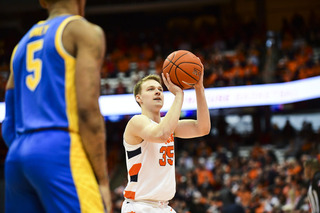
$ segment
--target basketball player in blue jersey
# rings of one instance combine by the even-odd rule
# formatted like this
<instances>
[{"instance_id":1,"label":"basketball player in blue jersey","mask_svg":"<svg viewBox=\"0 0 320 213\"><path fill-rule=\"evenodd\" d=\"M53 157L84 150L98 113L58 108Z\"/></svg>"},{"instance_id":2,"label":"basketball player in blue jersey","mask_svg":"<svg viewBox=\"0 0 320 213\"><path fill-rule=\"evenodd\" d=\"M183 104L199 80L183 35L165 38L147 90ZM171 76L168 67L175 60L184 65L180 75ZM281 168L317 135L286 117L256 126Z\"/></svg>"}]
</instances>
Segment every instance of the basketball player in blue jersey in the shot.
<instances>
[{"instance_id":1,"label":"basketball player in blue jersey","mask_svg":"<svg viewBox=\"0 0 320 213\"><path fill-rule=\"evenodd\" d=\"M305 176L310 182L308 190L308 200L310 205L311 211L309 212L314 213L320 213L320 164L318 160L319 159L313 158L315 159L310 159L305 162L304 165L304 174Z\"/></svg>"},{"instance_id":2,"label":"basketball player in blue jersey","mask_svg":"<svg viewBox=\"0 0 320 213\"><path fill-rule=\"evenodd\" d=\"M184 97L184 93L182 89L171 82L169 75L166 76L162 75L164 83L168 89L175 97L172 105L169 110L163 118L160 117L160 111L164 102L163 90L159 76L155 75L149 75L139 81L134 88L135 99L141 108L141 114L133 116L129 121L125 129L123 142L125 149L128 174L128 183L124 191L124 200L122 207L121 213L171 213L175 212L168 204L170 200L174 197L176 188L175 173L174 137L186 138L190 138L203 136L209 133L211 127L209 111L206 101L203 83L203 73L198 83L194 86L197 100L197 120L185 119L179 120Z\"/></svg>"},{"instance_id":3,"label":"basketball player in blue jersey","mask_svg":"<svg viewBox=\"0 0 320 213\"><path fill-rule=\"evenodd\" d=\"M90 212L94 213L105 212L105 206L110 213L112 208L107 170L104 120L100 112L98 101L100 89L100 70L105 52L105 40L103 30L99 27L86 21L82 16L84 15L85 0L40 0L41 5L48 10L49 15L47 19L36 24L29 30L14 49L11 60L11 71L6 89L6 115L3 125L3 136L9 148L5 163L5 211L9 213L20 212L40 213L76 212Z\"/></svg>"}]
</instances>

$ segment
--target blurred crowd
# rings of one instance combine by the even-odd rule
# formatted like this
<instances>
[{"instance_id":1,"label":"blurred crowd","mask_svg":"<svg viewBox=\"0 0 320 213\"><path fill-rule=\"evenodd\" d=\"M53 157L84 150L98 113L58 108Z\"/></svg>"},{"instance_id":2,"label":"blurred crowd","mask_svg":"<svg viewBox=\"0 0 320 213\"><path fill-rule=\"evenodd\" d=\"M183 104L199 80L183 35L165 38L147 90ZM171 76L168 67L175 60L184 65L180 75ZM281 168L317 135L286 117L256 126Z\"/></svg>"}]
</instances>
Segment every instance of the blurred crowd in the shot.
<instances>
[{"instance_id":1,"label":"blurred crowd","mask_svg":"<svg viewBox=\"0 0 320 213\"><path fill-rule=\"evenodd\" d=\"M216 17L212 15L199 15L192 17L174 17L168 20L165 25L154 25L146 27L142 30L137 27L130 27L126 30L115 28L108 32L108 25L105 28L108 44L107 52L101 72L101 95L131 93L133 85L142 77L151 73L161 73L163 62L168 55L175 50L182 49L189 50L201 58L205 68L204 87L219 87L245 85L291 81L319 75L320 71L320 17L311 11L308 19L298 14L293 15L290 19L284 19L281 30L277 32L268 31L254 20L245 21L235 15L224 20L224 24ZM4 100L4 90L9 71L9 65L11 50L20 38L16 32L6 30L0 38L0 100Z\"/></svg>"},{"instance_id":2,"label":"blurred crowd","mask_svg":"<svg viewBox=\"0 0 320 213\"><path fill-rule=\"evenodd\" d=\"M316 17L316 15L311 13L309 19L305 20L303 17L296 13L292 18L291 23L287 20L283 20L281 34L281 45L276 66L276 77L275 75L277 81L284 82L316 76L320 74L320 66L319 61L320 51L319 44L320 46L319 35L319 18Z\"/></svg>"},{"instance_id":3,"label":"blurred crowd","mask_svg":"<svg viewBox=\"0 0 320 213\"><path fill-rule=\"evenodd\" d=\"M199 56L205 66L205 87L219 87L245 85L291 81L320 75L320 18L310 11L310 16L307 20L297 13L289 20L284 18L280 32L267 31L253 20L247 22L241 21L241 17L233 17L223 26L212 16L200 16L193 19L183 18L172 19L164 28L153 28L140 33L130 32L110 36L114 47L107 55L101 75L105 80L102 86L102 94L132 93L132 87L139 78L151 73L161 73L163 61L172 52L178 49L188 50Z\"/></svg>"}]
</instances>

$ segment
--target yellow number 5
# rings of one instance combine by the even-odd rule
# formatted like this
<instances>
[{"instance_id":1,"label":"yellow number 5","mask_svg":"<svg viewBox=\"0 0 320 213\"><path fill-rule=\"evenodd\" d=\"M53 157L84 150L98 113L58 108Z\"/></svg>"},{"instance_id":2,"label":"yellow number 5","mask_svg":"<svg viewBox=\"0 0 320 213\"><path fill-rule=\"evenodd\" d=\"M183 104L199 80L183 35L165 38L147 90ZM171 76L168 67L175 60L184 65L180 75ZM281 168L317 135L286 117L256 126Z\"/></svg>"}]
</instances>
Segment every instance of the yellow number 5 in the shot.
<instances>
[{"instance_id":1,"label":"yellow number 5","mask_svg":"<svg viewBox=\"0 0 320 213\"><path fill-rule=\"evenodd\" d=\"M27 45L27 57L26 61L27 67L27 71L31 73L27 75L26 80L26 84L28 88L32 91L34 91L38 85L40 81L41 77L42 67L42 63L41 59L37 58L35 58L34 54L43 48L43 40L39 40L32 42Z\"/></svg>"}]
</instances>

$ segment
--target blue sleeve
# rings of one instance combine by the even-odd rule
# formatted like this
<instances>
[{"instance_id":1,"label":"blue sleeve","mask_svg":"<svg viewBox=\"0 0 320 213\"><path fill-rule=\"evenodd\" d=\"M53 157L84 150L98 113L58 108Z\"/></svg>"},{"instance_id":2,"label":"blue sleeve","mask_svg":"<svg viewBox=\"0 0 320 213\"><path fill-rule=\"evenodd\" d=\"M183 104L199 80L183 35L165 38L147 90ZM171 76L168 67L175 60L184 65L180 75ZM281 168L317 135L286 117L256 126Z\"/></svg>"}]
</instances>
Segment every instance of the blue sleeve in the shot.
<instances>
[{"instance_id":1,"label":"blue sleeve","mask_svg":"<svg viewBox=\"0 0 320 213\"><path fill-rule=\"evenodd\" d=\"M2 124L2 136L7 146L10 147L10 146L15 138L16 134L15 128L14 109L14 89L9 89L6 91L5 98L5 117Z\"/></svg>"}]
</instances>

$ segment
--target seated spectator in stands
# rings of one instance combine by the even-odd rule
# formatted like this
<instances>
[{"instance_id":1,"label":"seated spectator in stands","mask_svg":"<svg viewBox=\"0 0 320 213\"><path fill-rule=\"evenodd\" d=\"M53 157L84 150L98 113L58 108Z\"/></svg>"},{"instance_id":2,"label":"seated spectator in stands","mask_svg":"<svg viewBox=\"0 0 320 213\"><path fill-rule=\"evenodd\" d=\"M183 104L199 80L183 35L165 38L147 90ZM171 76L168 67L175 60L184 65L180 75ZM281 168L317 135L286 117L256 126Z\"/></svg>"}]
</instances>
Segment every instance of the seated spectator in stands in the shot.
<instances>
[{"instance_id":1,"label":"seated spectator in stands","mask_svg":"<svg viewBox=\"0 0 320 213\"><path fill-rule=\"evenodd\" d=\"M117 87L115 89L115 94L126 94L127 93L127 89L125 85L124 85L122 81L119 81Z\"/></svg>"},{"instance_id":2,"label":"seated spectator in stands","mask_svg":"<svg viewBox=\"0 0 320 213\"><path fill-rule=\"evenodd\" d=\"M204 189L208 189L211 188L214 184L215 182L213 174L210 170L206 169L205 164L206 163L204 158L199 158L199 164L197 168L195 170L197 181L198 188L199 187Z\"/></svg>"}]
</instances>

